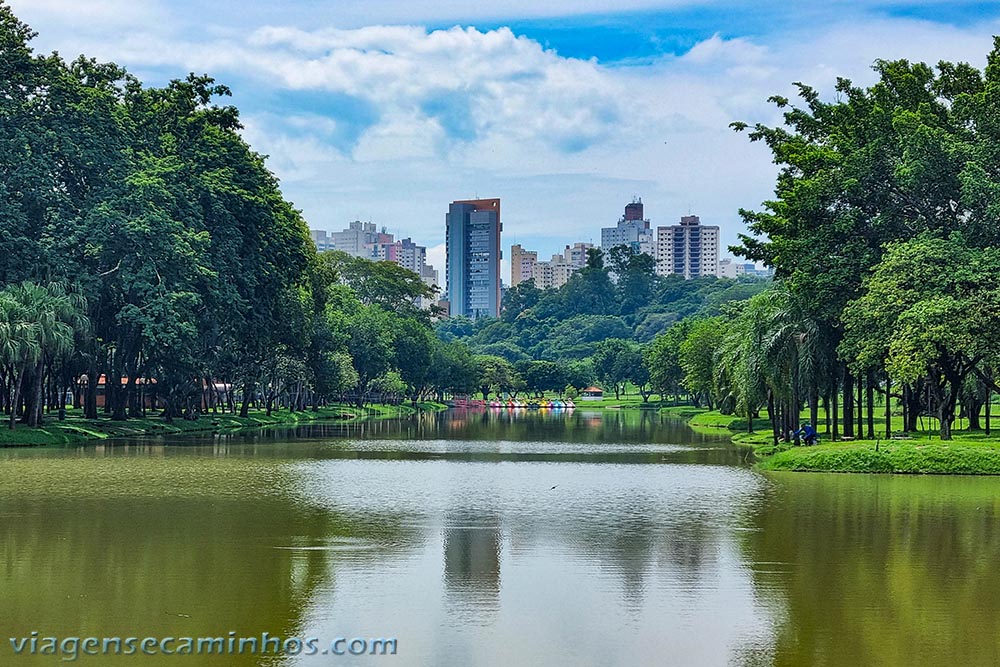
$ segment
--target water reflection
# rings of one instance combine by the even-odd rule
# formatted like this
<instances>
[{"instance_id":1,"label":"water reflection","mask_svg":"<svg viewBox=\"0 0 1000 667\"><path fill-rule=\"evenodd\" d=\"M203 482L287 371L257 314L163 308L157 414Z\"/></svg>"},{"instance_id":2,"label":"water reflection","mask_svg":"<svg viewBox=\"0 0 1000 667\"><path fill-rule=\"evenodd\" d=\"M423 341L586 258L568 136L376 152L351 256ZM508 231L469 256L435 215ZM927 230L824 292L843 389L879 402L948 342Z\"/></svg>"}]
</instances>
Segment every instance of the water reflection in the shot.
<instances>
[{"instance_id":1,"label":"water reflection","mask_svg":"<svg viewBox=\"0 0 1000 667\"><path fill-rule=\"evenodd\" d=\"M115 442L61 449L0 450L0 627L13 637L34 630L63 635L309 634L319 637L394 636L400 641L393 665L485 666L490 665L843 665L1000 664L1000 586L993 570L1000 559L1000 496L995 479L758 475L725 438L700 436L653 413L493 413L489 411L439 414L360 424L313 425L235 434ZM170 664L328 666L329 656L300 656L279 660L199 657ZM83 664L133 664L105 656ZM343 664L388 664L383 656ZM17 658L20 664L53 664L50 659ZM9 648L1 646L0 665L9 663Z\"/></svg>"},{"instance_id":2,"label":"water reflection","mask_svg":"<svg viewBox=\"0 0 1000 667\"><path fill-rule=\"evenodd\" d=\"M498 607L501 584L501 536L499 515L467 516L458 515L449 519L443 534L444 568L444 584L449 608L459 623L490 624Z\"/></svg>"},{"instance_id":3,"label":"water reflection","mask_svg":"<svg viewBox=\"0 0 1000 667\"><path fill-rule=\"evenodd\" d=\"M816 655L829 665L1000 665L1000 582L995 571L1000 558L1000 481L987 478L827 475L781 475L774 476L774 494L768 503L760 505L753 521L758 530L745 534L744 551L758 591L783 619L774 641L774 665L814 664Z\"/></svg>"}]
</instances>

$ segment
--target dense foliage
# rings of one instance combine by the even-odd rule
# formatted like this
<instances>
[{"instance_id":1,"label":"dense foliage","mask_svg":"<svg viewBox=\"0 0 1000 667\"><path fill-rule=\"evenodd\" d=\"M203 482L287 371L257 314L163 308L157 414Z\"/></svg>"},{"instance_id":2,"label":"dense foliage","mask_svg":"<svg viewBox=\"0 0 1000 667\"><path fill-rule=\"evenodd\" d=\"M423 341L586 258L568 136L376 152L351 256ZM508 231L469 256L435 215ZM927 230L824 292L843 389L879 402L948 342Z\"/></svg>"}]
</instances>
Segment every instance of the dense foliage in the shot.
<instances>
[{"instance_id":1,"label":"dense foliage","mask_svg":"<svg viewBox=\"0 0 1000 667\"><path fill-rule=\"evenodd\" d=\"M713 396L723 409L751 417L766 405L776 440L794 428L805 405L815 425L822 402L830 434L875 438L875 394L885 396L884 435L891 433L891 402L899 401L905 431L914 429L920 414L938 418L941 438L950 439L952 423L962 414L976 430L985 405L988 430L991 391L997 390L996 371L1000 357L1000 297L996 285L1000 239L1000 133L1000 39L996 41L984 72L967 64L939 63L936 68L904 61L877 61L878 83L864 89L839 79L836 102L824 102L816 90L798 83L801 107L780 96L771 100L785 110L783 127L754 126L749 137L767 144L781 168L774 197L761 211L742 211L750 232L733 251L776 268L775 287L729 309L706 331L695 325L680 339L654 344L665 364L653 374L659 384L675 382L679 371L688 390Z\"/></svg>"},{"instance_id":2,"label":"dense foliage","mask_svg":"<svg viewBox=\"0 0 1000 667\"><path fill-rule=\"evenodd\" d=\"M709 277L687 280L680 276L656 276L649 256L633 253L626 245L613 249L615 262L606 263L600 250L592 250L588 266L574 273L566 284L557 289L539 290L531 280L523 282L507 291L500 318L473 320L457 317L442 321L436 326L439 336L447 340L463 340L478 352L501 356L513 362L529 359L564 362L592 357L601 342L610 339L622 339L645 343L686 317L697 314L715 315L727 302L743 300L764 289L767 282L751 278L732 280Z\"/></svg>"},{"instance_id":3,"label":"dense foliage","mask_svg":"<svg viewBox=\"0 0 1000 667\"><path fill-rule=\"evenodd\" d=\"M29 44L34 34L0 2L0 286L0 400L11 420L39 424L46 408L62 407L70 395L90 418L102 409L120 420L155 407L169 419L211 408L245 412L253 405L270 410L281 404L296 410L348 395L359 403L383 393L404 393L414 400L429 393L469 387L470 353L459 345L440 345L431 333L428 315L413 304L434 294L415 275L392 264L359 261L336 254L318 257L300 213L282 197L276 179L240 136L239 111L216 101L230 92L207 76L192 75L161 88L147 88L117 65L33 54Z\"/></svg>"}]
</instances>

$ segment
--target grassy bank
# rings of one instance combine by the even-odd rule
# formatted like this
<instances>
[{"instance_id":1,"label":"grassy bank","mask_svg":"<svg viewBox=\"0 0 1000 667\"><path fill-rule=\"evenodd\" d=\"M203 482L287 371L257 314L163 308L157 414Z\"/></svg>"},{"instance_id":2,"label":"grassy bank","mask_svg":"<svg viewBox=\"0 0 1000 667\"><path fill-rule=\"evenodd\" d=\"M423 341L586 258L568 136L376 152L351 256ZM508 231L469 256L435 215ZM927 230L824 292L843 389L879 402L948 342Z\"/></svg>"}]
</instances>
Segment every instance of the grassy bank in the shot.
<instances>
[{"instance_id":1,"label":"grassy bank","mask_svg":"<svg viewBox=\"0 0 1000 667\"><path fill-rule=\"evenodd\" d=\"M158 417L136 418L125 421L114 421L103 416L92 420L84 419L79 411L69 410L65 421L58 421L54 415L49 416L43 426L34 429L19 424L13 431L0 426L0 447L62 445L113 438L207 432L231 431L246 428L296 424L315 421L337 421L404 416L418 411L444 409L443 405L432 403L418 403L417 410L409 405L370 405L362 409L347 405L330 405L316 411L290 412L285 410L275 411L269 416L263 410L251 411L246 418L228 414L206 414L193 421L176 419L169 423Z\"/></svg>"},{"instance_id":2,"label":"grassy bank","mask_svg":"<svg viewBox=\"0 0 1000 667\"><path fill-rule=\"evenodd\" d=\"M710 433L729 432L734 443L753 448L758 468L765 470L825 472L1000 475L1000 436L986 436L981 432L955 431L951 441L941 441L934 430L912 434L906 439L883 439L829 442L822 432L819 446L796 446L781 443L774 448L768 420L755 420L753 433L746 433L746 419L688 406L664 408L661 413L685 419L695 431Z\"/></svg>"},{"instance_id":3,"label":"grassy bank","mask_svg":"<svg viewBox=\"0 0 1000 667\"><path fill-rule=\"evenodd\" d=\"M613 394L606 396L599 400L584 400L580 398L573 399L577 409L647 409L656 410L660 408L660 401L651 397L648 402L644 402L640 396L636 395L625 395L616 400Z\"/></svg>"},{"instance_id":4,"label":"grassy bank","mask_svg":"<svg viewBox=\"0 0 1000 667\"><path fill-rule=\"evenodd\" d=\"M798 471L929 474L963 474L1000 475L1000 448L996 442L975 440L943 442L924 442L919 439L913 442L898 441L834 443L808 447L793 447L762 459L758 464L761 469Z\"/></svg>"}]
</instances>

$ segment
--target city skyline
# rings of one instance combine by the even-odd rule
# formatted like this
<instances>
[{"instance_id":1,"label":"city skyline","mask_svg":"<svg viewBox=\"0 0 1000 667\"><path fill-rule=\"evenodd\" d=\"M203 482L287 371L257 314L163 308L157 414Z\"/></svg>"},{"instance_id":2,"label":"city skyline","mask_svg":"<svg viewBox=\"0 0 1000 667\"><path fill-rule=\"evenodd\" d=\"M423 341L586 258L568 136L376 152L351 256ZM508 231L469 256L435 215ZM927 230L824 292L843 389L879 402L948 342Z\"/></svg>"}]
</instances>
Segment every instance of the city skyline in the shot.
<instances>
[{"instance_id":1,"label":"city skyline","mask_svg":"<svg viewBox=\"0 0 1000 667\"><path fill-rule=\"evenodd\" d=\"M535 277L537 286L544 288L561 287L572 273L586 264L587 248L598 248L607 254L614 245L628 245L636 252L646 252L657 260L656 272L661 275L678 272L688 278L700 275L715 275L719 277L736 277L720 273L719 260L726 260L734 266L745 266L736 257L724 256L718 243L719 229L717 225L701 225L699 215L679 216L679 223L654 224L644 216L644 205L641 197L634 197L624 207L625 213L616 223L617 227L599 227L601 243L568 240L559 251L544 259L543 253L500 238L497 247L501 255L500 281L504 287L515 287L536 269L543 272ZM396 261L396 257L387 256L381 247L394 242L394 234L370 221L350 221L342 231L310 229L312 239L319 251L336 249L370 259ZM691 224L705 231L712 253L709 263L693 272L684 262L683 269L675 268L663 247L673 236L667 237ZM447 258L443 248L433 256L430 244L422 246L407 238L394 244L404 243L418 246L424 257L419 263L435 274L447 274ZM433 283L441 287L441 298L446 298L446 280L434 279ZM426 279L429 274L406 263L397 261ZM519 266L530 256L531 269ZM509 256L502 253L503 247L511 248ZM466 202L492 200L462 200ZM748 267L760 268L748 262ZM689 241L685 240L683 246L688 247ZM702 242L695 240L699 249ZM346 235L347 242L339 240ZM360 240L363 233L367 240Z\"/></svg>"},{"instance_id":2,"label":"city skyline","mask_svg":"<svg viewBox=\"0 0 1000 667\"><path fill-rule=\"evenodd\" d=\"M39 53L56 50L71 60L78 53L119 63L151 86L194 72L206 72L231 88L245 127L243 134L281 180L282 189L314 229L339 229L351 220L367 220L427 243L430 262L442 267L445 239L437 233L441 202L495 192L505 199L505 246L517 242L546 256L560 252L567 241L601 242L596 232L619 217L621 203L640 193L656 210L655 225L692 213L720 227L720 246L726 249L743 229L739 207L755 209L772 196L775 171L766 148L727 128L731 121L778 123L781 115L766 99L775 94L794 97L794 80L814 85L828 99L837 75L865 85L875 80L870 64L878 58L966 60L981 68L993 34L1000 31L1000 8L989 3L882 0L794 4L646 0L531 3L520 1L494 7L454 0L428 8L398 1L372 3L350 0L321 7L306 1L247 6L227 0L212 4L155 0L11 0L12 9L40 34L33 44Z\"/></svg>"}]
</instances>

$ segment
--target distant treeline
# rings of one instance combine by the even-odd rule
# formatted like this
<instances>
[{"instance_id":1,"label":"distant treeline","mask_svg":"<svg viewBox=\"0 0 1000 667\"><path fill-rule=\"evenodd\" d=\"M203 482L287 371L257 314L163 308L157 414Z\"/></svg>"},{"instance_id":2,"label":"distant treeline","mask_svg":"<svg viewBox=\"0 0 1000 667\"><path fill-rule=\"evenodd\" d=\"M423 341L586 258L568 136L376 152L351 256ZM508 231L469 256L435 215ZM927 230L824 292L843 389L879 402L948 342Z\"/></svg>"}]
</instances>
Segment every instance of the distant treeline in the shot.
<instances>
[{"instance_id":1,"label":"distant treeline","mask_svg":"<svg viewBox=\"0 0 1000 667\"><path fill-rule=\"evenodd\" d=\"M578 391L596 382L618 399L632 387L646 402L654 394L677 396L692 393L673 374L679 373L679 359L667 371L652 341L665 332L685 331L691 319L717 315L731 303L745 300L767 288L769 281L748 277L736 281L708 276L687 280L678 275L656 276L652 257L619 245L606 254L598 249L590 249L587 265L573 274L565 285L555 289L539 290L531 279L506 291L500 318L472 319L456 317L439 321L435 327L441 340L465 344L475 353L481 379L480 388L484 398L489 391L507 394L553 392L575 396Z\"/></svg>"}]
</instances>

